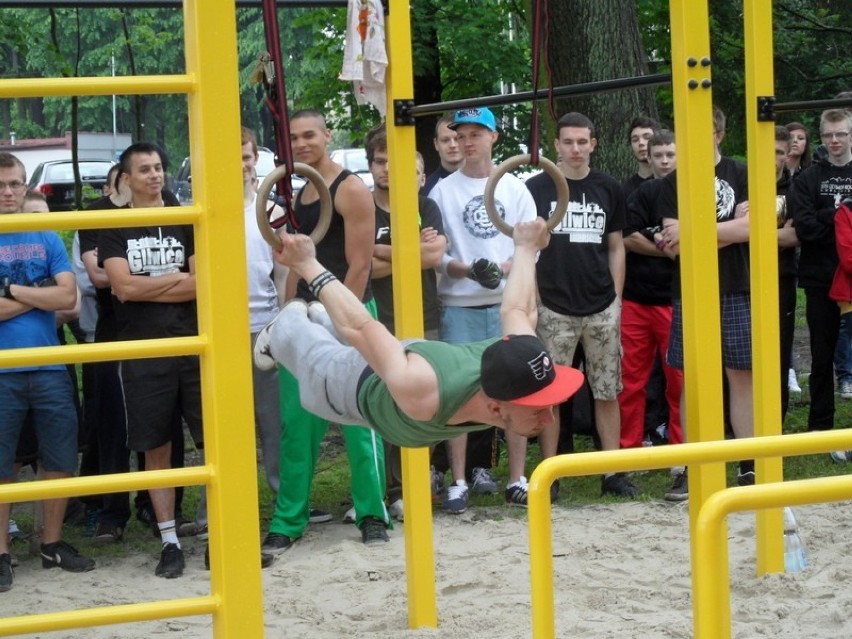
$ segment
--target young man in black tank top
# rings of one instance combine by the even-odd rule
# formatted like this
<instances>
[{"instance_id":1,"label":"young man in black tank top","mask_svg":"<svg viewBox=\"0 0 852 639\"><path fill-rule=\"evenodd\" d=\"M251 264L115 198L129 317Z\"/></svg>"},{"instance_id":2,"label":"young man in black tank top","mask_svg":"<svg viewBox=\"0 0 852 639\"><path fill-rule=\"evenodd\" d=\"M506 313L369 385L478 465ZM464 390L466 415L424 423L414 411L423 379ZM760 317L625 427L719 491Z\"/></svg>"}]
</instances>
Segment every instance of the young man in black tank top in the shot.
<instances>
[{"instance_id":1,"label":"young man in black tank top","mask_svg":"<svg viewBox=\"0 0 852 639\"><path fill-rule=\"evenodd\" d=\"M362 180L331 160L328 151L331 135L322 115L315 111L298 111L292 115L290 124L292 148L296 161L307 164L319 172L328 186L333 199L333 215L329 231L315 249L326 266L375 317L375 304L369 282L375 230L375 207L371 194ZM311 485L320 445L330 422L307 411L299 401L299 383L288 371L280 369L281 410L283 429L280 450L280 486L273 516L262 548L267 552L280 553L290 548L295 540L301 537L309 521L309 501ZM390 518L384 504L384 453L382 440L370 430L343 425L343 431L350 463L352 491L357 523L365 544L388 542L386 529L390 527ZM319 194L309 182L298 195L294 209L300 233L310 233L319 218ZM300 297L309 301L313 300L306 283L292 270L286 288L286 298Z\"/></svg>"}]
</instances>

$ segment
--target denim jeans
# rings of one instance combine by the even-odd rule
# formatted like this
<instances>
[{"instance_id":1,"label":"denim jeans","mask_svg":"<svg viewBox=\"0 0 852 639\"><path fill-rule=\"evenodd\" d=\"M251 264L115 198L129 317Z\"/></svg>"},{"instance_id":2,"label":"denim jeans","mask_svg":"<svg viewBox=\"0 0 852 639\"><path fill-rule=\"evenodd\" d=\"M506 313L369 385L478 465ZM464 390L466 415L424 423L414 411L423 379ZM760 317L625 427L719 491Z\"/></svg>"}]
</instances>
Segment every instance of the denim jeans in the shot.
<instances>
[{"instance_id":1,"label":"denim jeans","mask_svg":"<svg viewBox=\"0 0 852 639\"><path fill-rule=\"evenodd\" d=\"M0 373L0 458L0 477L11 479L18 439L28 413L32 416L33 424L39 443L39 455L42 467L48 471L75 473L77 469L78 435L78 422L76 409L73 400L73 390L70 378L66 369L56 370L35 370Z\"/></svg>"}]
</instances>

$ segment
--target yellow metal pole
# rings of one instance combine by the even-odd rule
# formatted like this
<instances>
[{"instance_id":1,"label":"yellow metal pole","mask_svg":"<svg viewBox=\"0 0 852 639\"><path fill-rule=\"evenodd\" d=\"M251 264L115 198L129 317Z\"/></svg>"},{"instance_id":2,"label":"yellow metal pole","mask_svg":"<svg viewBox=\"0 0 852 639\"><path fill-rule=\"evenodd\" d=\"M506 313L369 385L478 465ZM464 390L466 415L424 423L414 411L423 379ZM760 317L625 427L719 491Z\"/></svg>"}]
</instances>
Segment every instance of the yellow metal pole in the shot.
<instances>
[{"instance_id":1,"label":"yellow metal pole","mask_svg":"<svg viewBox=\"0 0 852 639\"><path fill-rule=\"evenodd\" d=\"M754 385L754 436L780 435L782 423L780 389L781 369L779 351L780 337L779 322L778 249L775 217L776 201L774 159L774 119L760 119L758 101L774 95L773 49L771 0L754 0L744 3L746 94L749 188L751 290L761 294L751 296ZM757 517L757 573L783 572L783 516L781 510L760 510ZM756 462L756 478L761 483L772 483L784 480L782 459L766 458Z\"/></svg>"},{"instance_id":2,"label":"yellow metal pole","mask_svg":"<svg viewBox=\"0 0 852 639\"><path fill-rule=\"evenodd\" d=\"M235 0L186 0L184 7L187 73L198 78L198 89L188 96L191 156L193 160L193 193L204 214L195 229L199 327L200 334L209 336L209 348L201 359L206 461L214 471L208 489L212 594L223 602L213 614L214 637L263 637L264 633L259 535L246 533L245 522L257 521L256 449L252 405L248 305L240 148L240 130Z\"/></svg>"},{"instance_id":3,"label":"yellow metal pole","mask_svg":"<svg viewBox=\"0 0 852 639\"><path fill-rule=\"evenodd\" d=\"M543 461L533 472L528 489L528 533L530 549L531 607L533 639L553 639L556 635L553 576L552 523L551 514L550 487L558 475L560 465L548 462L554 457Z\"/></svg>"},{"instance_id":4,"label":"yellow metal pole","mask_svg":"<svg viewBox=\"0 0 852 639\"><path fill-rule=\"evenodd\" d=\"M423 316L419 240L418 189L415 168L415 130L413 125L400 125L394 119L394 101L413 99L413 80L411 46L410 9L408 0L390 0L387 27L389 57L388 80L388 109L387 126L390 187L395 328L399 338L423 337ZM410 628L437 627L437 617L428 448L412 449L402 449L408 617Z\"/></svg>"},{"instance_id":5,"label":"yellow metal pole","mask_svg":"<svg viewBox=\"0 0 852 639\"><path fill-rule=\"evenodd\" d=\"M687 440L695 442L723 439L723 425L720 308L719 299L715 209L714 154L708 6L706 0L671 0L672 66L676 132L679 152L677 176L680 225L680 265L683 311L685 417ZM723 464L689 468L690 524L695 524L699 506L710 494L725 487L725 469Z\"/></svg>"}]
</instances>

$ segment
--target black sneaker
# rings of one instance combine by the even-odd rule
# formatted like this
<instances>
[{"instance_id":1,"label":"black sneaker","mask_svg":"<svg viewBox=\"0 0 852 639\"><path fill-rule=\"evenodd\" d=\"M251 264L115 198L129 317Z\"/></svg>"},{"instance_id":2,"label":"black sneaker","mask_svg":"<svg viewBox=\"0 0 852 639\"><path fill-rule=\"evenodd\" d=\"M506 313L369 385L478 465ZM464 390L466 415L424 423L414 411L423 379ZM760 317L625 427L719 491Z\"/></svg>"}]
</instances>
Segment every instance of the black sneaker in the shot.
<instances>
[{"instance_id":1,"label":"black sneaker","mask_svg":"<svg viewBox=\"0 0 852 639\"><path fill-rule=\"evenodd\" d=\"M11 589L14 577L14 572L12 565L11 555L9 553L0 554L0 592L5 592Z\"/></svg>"},{"instance_id":2,"label":"black sneaker","mask_svg":"<svg viewBox=\"0 0 852 639\"><path fill-rule=\"evenodd\" d=\"M680 502L688 500L688 476L686 471L675 473L671 487L667 491L664 496L665 500L675 502Z\"/></svg>"},{"instance_id":3,"label":"black sneaker","mask_svg":"<svg viewBox=\"0 0 852 639\"><path fill-rule=\"evenodd\" d=\"M382 521L372 516L368 516L363 519L361 526L362 541L366 545L376 545L385 542L389 542L389 538L386 531L388 526Z\"/></svg>"},{"instance_id":4,"label":"black sneaker","mask_svg":"<svg viewBox=\"0 0 852 639\"><path fill-rule=\"evenodd\" d=\"M737 486L750 486L755 485L755 474L752 470L748 472L738 474L737 481Z\"/></svg>"},{"instance_id":5,"label":"black sneaker","mask_svg":"<svg viewBox=\"0 0 852 639\"><path fill-rule=\"evenodd\" d=\"M175 543L165 543L162 547L161 556L155 571L155 576L171 579L182 576L185 565L185 563L182 549Z\"/></svg>"},{"instance_id":6,"label":"black sneaker","mask_svg":"<svg viewBox=\"0 0 852 639\"><path fill-rule=\"evenodd\" d=\"M507 486L504 493L506 504L509 505L518 506L526 508L528 504L528 485L526 477L522 476L517 482Z\"/></svg>"},{"instance_id":7,"label":"black sneaker","mask_svg":"<svg viewBox=\"0 0 852 639\"><path fill-rule=\"evenodd\" d=\"M290 549L294 544L296 540L285 535L271 532L266 535L261 547L262 551L276 555Z\"/></svg>"},{"instance_id":8,"label":"black sneaker","mask_svg":"<svg viewBox=\"0 0 852 639\"><path fill-rule=\"evenodd\" d=\"M124 531L121 526L99 523L96 528L95 533L91 541L92 545L107 545L112 543L116 543L122 540Z\"/></svg>"},{"instance_id":9,"label":"black sneaker","mask_svg":"<svg viewBox=\"0 0 852 639\"><path fill-rule=\"evenodd\" d=\"M608 495L625 498L634 499L639 496L640 492L636 485L632 484L624 473L617 473L612 475L602 477L601 490L601 495L604 496Z\"/></svg>"},{"instance_id":10,"label":"black sneaker","mask_svg":"<svg viewBox=\"0 0 852 639\"><path fill-rule=\"evenodd\" d=\"M560 490L560 482L557 478L551 485L550 490L550 497L551 503L555 502L559 496Z\"/></svg>"},{"instance_id":11,"label":"black sneaker","mask_svg":"<svg viewBox=\"0 0 852 639\"><path fill-rule=\"evenodd\" d=\"M40 551L42 559L42 566L47 569L57 567L70 572L78 573L90 571L95 568L95 562L93 559L80 555L76 549L64 541L60 540L49 544L41 544Z\"/></svg>"}]
</instances>

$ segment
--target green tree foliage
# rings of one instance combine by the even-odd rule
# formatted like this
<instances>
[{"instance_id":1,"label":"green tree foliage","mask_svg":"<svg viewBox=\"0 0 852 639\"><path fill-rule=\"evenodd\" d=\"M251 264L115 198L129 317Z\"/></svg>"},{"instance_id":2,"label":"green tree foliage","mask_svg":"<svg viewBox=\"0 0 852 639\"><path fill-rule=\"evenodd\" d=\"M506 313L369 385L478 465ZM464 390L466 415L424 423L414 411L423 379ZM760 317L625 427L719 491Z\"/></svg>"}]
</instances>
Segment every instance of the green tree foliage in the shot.
<instances>
[{"instance_id":1,"label":"green tree foliage","mask_svg":"<svg viewBox=\"0 0 852 639\"><path fill-rule=\"evenodd\" d=\"M56 9L58 49L51 46L49 10L39 9L4 9L0 32L0 77L110 76L113 57L116 75L181 73L185 67L182 12L175 9ZM527 90L531 87L529 0L411 0L413 61L415 74L414 96L418 104ZM376 110L355 104L349 83L337 79L341 66L346 17L345 8L281 8L278 13L290 108L313 108L326 112L337 146L360 144L366 131L379 122ZM781 102L825 98L852 87L848 48L852 24L852 4L845 0L779 0L773 3L774 17L776 96ZM740 155L745 149L742 3L710 1L714 91L717 100L730 116L726 151ZM175 160L189 152L185 96L120 96L116 98L118 130L161 143ZM567 74L568 82L608 79L606 51L618 46L600 35L616 21L597 17L583 25L569 23L551 36L551 55L556 67L585 70L587 78ZM242 121L258 131L261 143L272 143L271 122L262 91L248 79L259 54L266 50L260 9L240 8L237 13ZM71 126L71 99L49 98L0 100L0 136L37 137L62 136ZM629 22L617 21L627 31L619 46L639 58L633 43L642 42L650 72L670 70L669 0L635 0L639 34ZM531 104L494 107L502 128L497 154L500 159L519 152L529 139ZM109 130L113 124L111 96L80 96L78 118L80 131ZM590 43L600 43L604 58L595 72L585 51L567 45L571 36L581 30ZM430 161L433 118L418 118L418 145ZM655 91L661 120L672 122L671 90ZM599 129L622 127L622 116L598 116ZM779 121L799 119L813 126L818 113L780 114ZM620 129L609 146L624 138ZM551 1L551 13L560 8Z\"/></svg>"},{"instance_id":2,"label":"green tree foliage","mask_svg":"<svg viewBox=\"0 0 852 639\"><path fill-rule=\"evenodd\" d=\"M182 73L184 66L182 14L178 11L163 9L54 9L57 48L52 45L50 12L46 9L6 9L0 32L0 61L5 77L110 76L114 58L116 75ZM184 153L188 147L185 96L117 96L117 129L161 143L174 153ZM71 123L71 99L64 97L41 98L0 101L0 121L5 133L14 129L18 137L51 137L64 135ZM79 99L78 129L85 131L104 131L112 128L112 98L108 96L84 96Z\"/></svg>"},{"instance_id":3,"label":"green tree foliage","mask_svg":"<svg viewBox=\"0 0 852 639\"><path fill-rule=\"evenodd\" d=\"M852 4L845 0L780 0L773 3L773 20L775 95L779 103L832 98L838 92L852 89L852 67L849 63L849 45L852 32ZM744 42L742 2L710 1L711 43L714 100L728 115L728 132L724 145L726 153L740 155L746 154ZM671 58L668 0L637 0L641 33L653 64L660 71L670 70ZM800 120L816 132L819 116L818 110L777 114L779 123ZM669 122L673 121L671 89L667 88L657 91L662 117Z\"/></svg>"}]
</instances>

